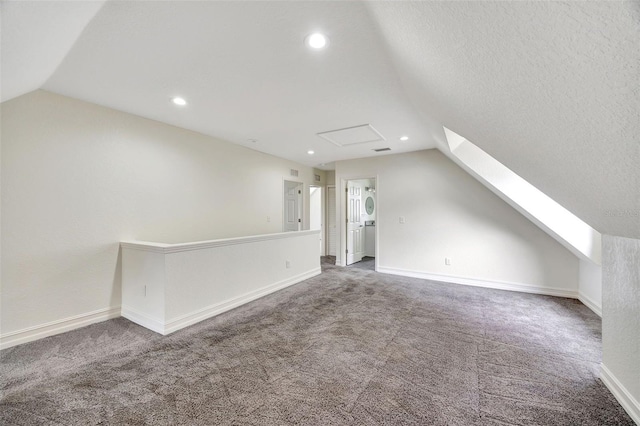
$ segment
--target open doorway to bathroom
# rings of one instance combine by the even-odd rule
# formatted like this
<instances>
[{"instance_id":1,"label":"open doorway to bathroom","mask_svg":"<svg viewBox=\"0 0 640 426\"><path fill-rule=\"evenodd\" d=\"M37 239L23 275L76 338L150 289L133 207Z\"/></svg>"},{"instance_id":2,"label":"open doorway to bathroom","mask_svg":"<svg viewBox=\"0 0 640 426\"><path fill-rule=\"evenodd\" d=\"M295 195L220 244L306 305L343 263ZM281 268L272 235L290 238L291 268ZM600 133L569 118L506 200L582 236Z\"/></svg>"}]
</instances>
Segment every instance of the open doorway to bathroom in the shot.
<instances>
[{"instance_id":1,"label":"open doorway to bathroom","mask_svg":"<svg viewBox=\"0 0 640 426\"><path fill-rule=\"evenodd\" d=\"M346 239L347 245L346 264L365 269L375 270L376 242L376 212L377 208L376 191L376 178L371 178L347 180L346 201Z\"/></svg>"}]
</instances>

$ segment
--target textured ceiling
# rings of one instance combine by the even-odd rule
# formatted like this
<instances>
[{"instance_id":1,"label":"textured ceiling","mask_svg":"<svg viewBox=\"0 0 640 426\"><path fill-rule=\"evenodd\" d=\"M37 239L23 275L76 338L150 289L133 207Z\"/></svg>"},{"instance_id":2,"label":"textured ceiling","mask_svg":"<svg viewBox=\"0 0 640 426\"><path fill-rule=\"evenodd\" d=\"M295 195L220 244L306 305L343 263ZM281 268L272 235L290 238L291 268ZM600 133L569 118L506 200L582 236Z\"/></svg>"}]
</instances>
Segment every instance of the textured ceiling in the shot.
<instances>
[{"instance_id":1,"label":"textured ceiling","mask_svg":"<svg viewBox=\"0 0 640 426\"><path fill-rule=\"evenodd\" d=\"M374 2L369 4L371 15L376 22L405 88L417 110L470 140L589 224L600 232L640 238L640 2L603 2L596 2L393 2ZM440 139L439 130L434 130L434 138Z\"/></svg>"},{"instance_id":2,"label":"textured ceiling","mask_svg":"<svg viewBox=\"0 0 640 426\"><path fill-rule=\"evenodd\" d=\"M445 146L442 124L464 136L601 232L640 239L640 53L640 2L226 2L2 2L2 100L41 88L201 132L312 166L337 160L377 155L371 149L390 146L393 153ZM316 133L371 123L388 141L340 148L318 137ZM327 50L312 52L303 45L303 37L315 30L324 31L332 40ZM186 108L175 108L168 100L178 94L190 101ZM404 144L397 139L404 133L412 138Z\"/></svg>"}]
</instances>

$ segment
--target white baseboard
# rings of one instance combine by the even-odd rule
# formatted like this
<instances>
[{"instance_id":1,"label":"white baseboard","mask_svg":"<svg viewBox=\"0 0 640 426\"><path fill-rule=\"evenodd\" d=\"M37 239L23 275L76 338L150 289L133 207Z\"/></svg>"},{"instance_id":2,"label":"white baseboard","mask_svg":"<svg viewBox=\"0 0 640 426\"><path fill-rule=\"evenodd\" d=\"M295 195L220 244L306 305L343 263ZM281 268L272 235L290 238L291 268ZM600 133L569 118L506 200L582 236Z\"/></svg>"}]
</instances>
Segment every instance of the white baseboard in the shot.
<instances>
[{"instance_id":1,"label":"white baseboard","mask_svg":"<svg viewBox=\"0 0 640 426\"><path fill-rule=\"evenodd\" d=\"M586 306L599 316L602 317L602 310L600 305L599 305L590 298L584 294L583 293L579 293L578 295L578 299Z\"/></svg>"},{"instance_id":2,"label":"white baseboard","mask_svg":"<svg viewBox=\"0 0 640 426\"><path fill-rule=\"evenodd\" d=\"M151 318L126 306L106 308L7 333L0 335L0 350L69 331L89 325L122 316L138 324L164 335L169 334L178 330L252 301L320 274L322 270L318 267L307 272L270 285L222 303L210 306L198 311L172 320L165 323L156 319Z\"/></svg>"},{"instance_id":3,"label":"white baseboard","mask_svg":"<svg viewBox=\"0 0 640 426\"><path fill-rule=\"evenodd\" d=\"M321 268L319 267L306 272L275 283L223 302L215 304L183 316L169 320L164 325L164 331L162 334L166 335L172 333L181 329L235 308L300 282L318 275L321 273Z\"/></svg>"},{"instance_id":4,"label":"white baseboard","mask_svg":"<svg viewBox=\"0 0 640 426\"><path fill-rule=\"evenodd\" d=\"M321 268L319 267L306 272L272 284L217 304L211 305L194 312L163 322L157 319L151 318L127 306L122 306L122 316L138 324L163 335L167 335L191 325L220 314L282 289L318 275L321 273Z\"/></svg>"},{"instance_id":5,"label":"white baseboard","mask_svg":"<svg viewBox=\"0 0 640 426\"><path fill-rule=\"evenodd\" d=\"M164 329L165 329L164 323L158 319L152 318L144 314L137 311L129 306L123 305L121 311L121 316L135 323L151 330L158 333L165 335Z\"/></svg>"},{"instance_id":6,"label":"white baseboard","mask_svg":"<svg viewBox=\"0 0 640 426\"><path fill-rule=\"evenodd\" d=\"M604 364L601 364L601 380L610 391L636 424L640 425L640 402L632 396L626 388L622 384Z\"/></svg>"},{"instance_id":7,"label":"white baseboard","mask_svg":"<svg viewBox=\"0 0 640 426\"><path fill-rule=\"evenodd\" d=\"M542 287L517 283L497 281L492 281L438 274L379 266L377 272L436 281L471 286L513 291L554 296L569 298L578 299L578 292L564 289L549 287Z\"/></svg>"},{"instance_id":8,"label":"white baseboard","mask_svg":"<svg viewBox=\"0 0 640 426\"><path fill-rule=\"evenodd\" d=\"M50 336L58 334L99 322L115 318L120 316L121 311L121 307L112 307L98 310L38 325L0 335L0 349L4 349Z\"/></svg>"}]
</instances>

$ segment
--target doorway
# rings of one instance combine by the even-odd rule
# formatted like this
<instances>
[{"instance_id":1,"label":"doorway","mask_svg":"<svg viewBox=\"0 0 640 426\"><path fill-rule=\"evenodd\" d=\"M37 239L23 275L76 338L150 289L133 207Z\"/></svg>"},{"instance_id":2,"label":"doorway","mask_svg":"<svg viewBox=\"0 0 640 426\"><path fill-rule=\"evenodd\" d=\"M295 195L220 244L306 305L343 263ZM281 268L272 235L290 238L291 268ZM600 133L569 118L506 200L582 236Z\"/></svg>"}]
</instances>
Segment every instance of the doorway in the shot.
<instances>
[{"instance_id":1,"label":"doorway","mask_svg":"<svg viewBox=\"0 0 640 426\"><path fill-rule=\"evenodd\" d=\"M377 207L375 191L376 178L365 178L367 179L347 180L346 185L346 265L351 265L363 261L373 264L375 261L376 252L375 251L376 245L375 241L376 235L376 211Z\"/></svg>"},{"instance_id":2,"label":"doorway","mask_svg":"<svg viewBox=\"0 0 640 426\"><path fill-rule=\"evenodd\" d=\"M301 230L302 224L302 195L303 183L299 182L284 180L283 228L283 232L297 231Z\"/></svg>"},{"instance_id":3,"label":"doorway","mask_svg":"<svg viewBox=\"0 0 640 426\"><path fill-rule=\"evenodd\" d=\"M323 192L322 187L316 186L310 186L309 190L310 190L309 198L310 210L309 209L310 217L310 230L320 230L319 239L319 252L320 256L325 256L324 237L324 229L323 222L324 224L323 203Z\"/></svg>"}]
</instances>

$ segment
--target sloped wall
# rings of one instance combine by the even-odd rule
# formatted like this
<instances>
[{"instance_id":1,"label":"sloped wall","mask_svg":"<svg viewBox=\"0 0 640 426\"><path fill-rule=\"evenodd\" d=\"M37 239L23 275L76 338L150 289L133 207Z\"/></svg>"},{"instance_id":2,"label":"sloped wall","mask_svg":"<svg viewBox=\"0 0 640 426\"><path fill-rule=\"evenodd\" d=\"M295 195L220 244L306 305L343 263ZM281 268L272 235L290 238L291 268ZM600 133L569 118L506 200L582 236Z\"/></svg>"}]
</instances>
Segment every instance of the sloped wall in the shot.
<instances>
[{"instance_id":1,"label":"sloped wall","mask_svg":"<svg viewBox=\"0 0 640 426\"><path fill-rule=\"evenodd\" d=\"M445 137L437 126L444 125L467 137L486 152L601 233L640 239L640 145L636 136L640 133L638 79L640 64L637 47L640 43L640 9L638 1L544 1L500 2L410 1L404 2L365 2L378 26L407 94L432 128L435 140Z\"/></svg>"}]
</instances>

